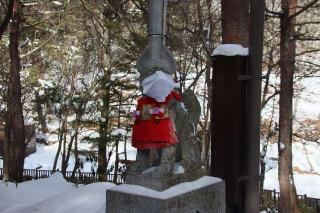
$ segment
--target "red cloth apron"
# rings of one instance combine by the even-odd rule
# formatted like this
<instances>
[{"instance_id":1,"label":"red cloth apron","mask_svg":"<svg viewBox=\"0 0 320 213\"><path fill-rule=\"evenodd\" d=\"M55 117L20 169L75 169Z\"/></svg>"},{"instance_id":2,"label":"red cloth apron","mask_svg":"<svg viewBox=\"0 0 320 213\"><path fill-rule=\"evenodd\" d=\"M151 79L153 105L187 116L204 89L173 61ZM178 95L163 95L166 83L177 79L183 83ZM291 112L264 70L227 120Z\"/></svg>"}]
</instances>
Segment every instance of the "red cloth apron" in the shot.
<instances>
[{"instance_id":1,"label":"red cloth apron","mask_svg":"<svg viewBox=\"0 0 320 213\"><path fill-rule=\"evenodd\" d=\"M136 120L133 126L132 141L132 145L138 149L164 148L176 144L178 141L175 132L174 126L172 121L168 115L168 104L170 100L175 99L181 101L181 97L179 93L173 90L166 98L165 102L158 102L154 99L150 97L146 96L139 99L136 111L138 115L135 116ZM149 110L151 114L148 114ZM147 110L147 116L146 113L146 109Z\"/></svg>"}]
</instances>

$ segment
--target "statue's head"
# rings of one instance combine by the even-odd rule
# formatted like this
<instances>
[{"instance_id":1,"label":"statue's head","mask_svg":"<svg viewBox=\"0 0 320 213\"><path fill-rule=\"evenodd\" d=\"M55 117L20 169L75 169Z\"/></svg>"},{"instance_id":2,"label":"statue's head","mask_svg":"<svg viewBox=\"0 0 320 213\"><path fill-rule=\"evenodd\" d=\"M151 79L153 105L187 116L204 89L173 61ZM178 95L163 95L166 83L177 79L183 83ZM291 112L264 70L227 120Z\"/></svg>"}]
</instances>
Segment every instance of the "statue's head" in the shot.
<instances>
[{"instance_id":1,"label":"statue's head","mask_svg":"<svg viewBox=\"0 0 320 213\"><path fill-rule=\"evenodd\" d=\"M170 75L161 71L157 71L147 77L141 82L142 92L143 94L153 98L158 102L164 102L166 98L174 88L178 87L178 84L174 82L173 77Z\"/></svg>"}]
</instances>

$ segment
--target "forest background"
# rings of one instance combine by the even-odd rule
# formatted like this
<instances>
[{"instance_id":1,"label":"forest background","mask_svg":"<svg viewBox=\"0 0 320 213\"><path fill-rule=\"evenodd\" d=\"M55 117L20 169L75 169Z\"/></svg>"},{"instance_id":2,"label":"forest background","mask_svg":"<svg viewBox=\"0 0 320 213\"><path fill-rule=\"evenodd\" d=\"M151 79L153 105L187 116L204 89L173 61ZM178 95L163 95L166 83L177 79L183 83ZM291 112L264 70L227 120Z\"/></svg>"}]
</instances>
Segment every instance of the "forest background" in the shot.
<instances>
[{"instance_id":1,"label":"forest background","mask_svg":"<svg viewBox=\"0 0 320 213\"><path fill-rule=\"evenodd\" d=\"M106 180L105 169L107 168L112 172L121 172L123 168L121 161L128 161L126 150L119 147L130 142L130 133L132 122L131 113L140 94L136 64L137 59L147 43L147 20L148 16L147 1L142 0L52 1L22 1L20 16L19 42L18 49L21 60L20 73L21 84L17 81L11 81L10 56L13 52L10 46L10 29L5 30L10 4L17 1L1 0L0 17L0 55L0 129L4 130L8 107L20 105L16 100L10 100L10 92L20 90L23 110L23 121L26 133L23 137L28 144L36 134L36 139L50 145L55 142L58 146L52 166L52 170L59 169L64 173L68 170L75 172L82 169L85 161L95 165L93 169L98 172L100 180ZM197 95L202 107L201 121L197 133L202 145L202 159L209 171L210 161L210 115L212 87L211 83L212 75L211 53L222 42L221 13L221 2L217 0L175 0L168 3L168 35L167 44L177 60L177 70L175 77L182 91L192 89ZM303 111L308 106L309 98L319 98L316 90L310 91L310 86L317 85L320 69L320 16L320 5L318 1L298 1L297 11L302 12L296 16L295 33L290 39L296 42L293 103L293 142L304 145L320 143L320 112L314 108ZM268 145L278 143L279 121L280 67L280 32L281 0L267 0L264 37L262 104L261 161L263 175L267 160L266 156ZM73 168L69 167L70 156L74 156ZM114 164L108 165L112 155L115 159ZM309 172L319 174L317 170L311 167ZM0 140L4 141L4 133L0 133Z\"/></svg>"}]
</instances>

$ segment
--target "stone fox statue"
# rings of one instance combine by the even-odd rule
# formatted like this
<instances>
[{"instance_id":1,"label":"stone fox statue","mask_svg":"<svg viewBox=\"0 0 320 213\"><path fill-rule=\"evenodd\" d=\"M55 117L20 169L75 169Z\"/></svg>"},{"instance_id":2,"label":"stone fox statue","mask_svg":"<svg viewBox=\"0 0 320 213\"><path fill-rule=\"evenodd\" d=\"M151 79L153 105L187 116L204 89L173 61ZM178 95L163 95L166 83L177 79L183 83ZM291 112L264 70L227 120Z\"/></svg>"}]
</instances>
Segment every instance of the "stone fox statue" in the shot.
<instances>
[{"instance_id":1,"label":"stone fox statue","mask_svg":"<svg viewBox=\"0 0 320 213\"><path fill-rule=\"evenodd\" d=\"M190 178L195 179L199 177L195 172L201 170L201 156L200 143L196 136L196 129L199 121L201 108L199 103L195 95L191 90L187 90L181 95L173 88L177 85L173 81L172 77L166 73L158 71L141 80L141 83L144 96L138 100L137 110L134 114L135 120L132 139L133 146L138 149L135 163L128 168L127 175L127 182L133 184L144 185L152 188L155 184L148 184L144 177L159 179L166 179L171 176L175 176L172 172L174 164L178 161L183 166L185 174L176 180L171 180L169 183L153 188L157 190L161 190L166 188L181 181L191 181ZM152 170L148 171L151 166Z\"/></svg>"},{"instance_id":2,"label":"stone fox statue","mask_svg":"<svg viewBox=\"0 0 320 213\"><path fill-rule=\"evenodd\" d=\"M200 143L197 139L196 134L196 130L200 115L200 105L195 95L192 91L188 90L181 95L175 89L177 86L173 80L172 76L176 69L176 63L174 57L165 45L166 39L166 15L167 7L164 0L149 0L149 7L148 36L148 42L147 46L140 56L137 63L137 69L140 74L140 84L143 95L138 101L137 111L134 113L135 121L133 129L132 143L137 149L136 162L128 167L126 177L127 183L141 185L158 190L162 190L180 182L191 181L201 177L201 165ZM184 169L184 174L173 174L172 171L175 162L180 162Z\"/></svg>"}]
</instances>

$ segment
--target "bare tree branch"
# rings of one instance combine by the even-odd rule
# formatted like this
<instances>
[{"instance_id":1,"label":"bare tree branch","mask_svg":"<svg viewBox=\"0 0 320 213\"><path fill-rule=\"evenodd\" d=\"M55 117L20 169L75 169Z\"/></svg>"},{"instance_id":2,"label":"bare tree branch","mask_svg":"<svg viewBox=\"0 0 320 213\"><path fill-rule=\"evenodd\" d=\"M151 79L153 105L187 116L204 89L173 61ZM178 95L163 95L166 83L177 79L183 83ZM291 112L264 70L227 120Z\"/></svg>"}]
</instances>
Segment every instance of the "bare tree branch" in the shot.
<instances>
[{"instance_id":1,"label":"bare tree branch","mask_svg":"<svg viewBox=\"0 0 320 213\"><path fill-rule=\"evenodd\" d=\"M290 16L289 15L289 19L291 19L299 15L310 8L318 2L320 0L313 0L313 1L304 6L298 11Z\"/></svg>"}]
</instances>

